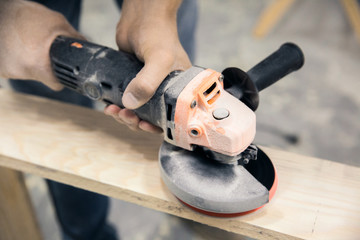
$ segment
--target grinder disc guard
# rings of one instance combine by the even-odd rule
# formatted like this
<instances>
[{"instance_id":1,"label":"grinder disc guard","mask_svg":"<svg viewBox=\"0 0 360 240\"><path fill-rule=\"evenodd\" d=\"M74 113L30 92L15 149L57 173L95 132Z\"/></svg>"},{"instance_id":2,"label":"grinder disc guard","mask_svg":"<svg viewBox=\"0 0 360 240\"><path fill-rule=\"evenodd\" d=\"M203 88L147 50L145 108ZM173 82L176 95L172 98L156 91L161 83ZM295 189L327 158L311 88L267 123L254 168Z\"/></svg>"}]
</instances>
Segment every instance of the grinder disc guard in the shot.
<instances>
[{"instance_id":1,"label":"grinder disc guard","mask_svg":"<svg viewBox=\"0 0 360 240\"><path fill-rule=\"evenodd\" d=\"M257 160L252 160L244 166L240 165L226 164L212 160L191 151L188 151L165 142L160 147L159 157L160 167L163 181L174 195L191 208L205 214L214 216L227 217L237 216L256 209L269 202L276 189L277 183L277 177L275 169L270 160L264 152L259 149Z\"/></svg>"}]
</instances>

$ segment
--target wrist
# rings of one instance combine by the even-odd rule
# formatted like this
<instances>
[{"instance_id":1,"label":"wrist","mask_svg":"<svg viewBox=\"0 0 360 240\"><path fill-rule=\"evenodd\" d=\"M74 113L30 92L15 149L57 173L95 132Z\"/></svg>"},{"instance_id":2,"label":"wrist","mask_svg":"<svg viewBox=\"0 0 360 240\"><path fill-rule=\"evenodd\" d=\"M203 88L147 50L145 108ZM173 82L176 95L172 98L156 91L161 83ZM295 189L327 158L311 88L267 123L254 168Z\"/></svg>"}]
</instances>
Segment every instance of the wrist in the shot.
<instances>
[{"instance_id":1,"label":"wrist","mask_svg":"<svg viewBox=\"0 0 360 240\"><path fill-rule=\"evenodd\" d=\"M182 1L183 0L128 0L124 0L122 8L122 14L130 15L132 16L126 16L126 18L130 17L145 18L150 20L155 19L171 21L171 20L176 21L176 17L178 9Z\"/></svg>"}]
</instances>

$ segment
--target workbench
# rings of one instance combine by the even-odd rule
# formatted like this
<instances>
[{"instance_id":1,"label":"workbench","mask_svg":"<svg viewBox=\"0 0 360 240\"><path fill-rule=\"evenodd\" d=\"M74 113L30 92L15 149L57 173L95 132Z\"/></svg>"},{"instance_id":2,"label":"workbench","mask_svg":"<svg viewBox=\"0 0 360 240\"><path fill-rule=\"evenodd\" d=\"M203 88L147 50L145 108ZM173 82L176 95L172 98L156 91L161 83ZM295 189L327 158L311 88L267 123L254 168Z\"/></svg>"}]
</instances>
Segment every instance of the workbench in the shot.
<instances>
[{"instance_id":1,"label":"workbench","mask_svg":"<svg viewBox=\"0 0 360 240\"><path fill-rule=\"evenodd\" d=\"M157 159L158 150L163 137L142 132L134 132L116 122L111 118L97 111L46 99L12 92L8 90L0 89L0 182L0 239L27 239L23 236L34 236L30 239L41 239L36 222L21 176L17 171L29 173L123 200L163 212L257 239L359 239L360 233L360 168L326 160L303 156L273 149L262 147L272 160L278 170L279 182L277 193L271 203L256 212L240 217L224 219L202 215L191 210L179 202L167 189L161 179Z\"/></svg>"}]
</instances>

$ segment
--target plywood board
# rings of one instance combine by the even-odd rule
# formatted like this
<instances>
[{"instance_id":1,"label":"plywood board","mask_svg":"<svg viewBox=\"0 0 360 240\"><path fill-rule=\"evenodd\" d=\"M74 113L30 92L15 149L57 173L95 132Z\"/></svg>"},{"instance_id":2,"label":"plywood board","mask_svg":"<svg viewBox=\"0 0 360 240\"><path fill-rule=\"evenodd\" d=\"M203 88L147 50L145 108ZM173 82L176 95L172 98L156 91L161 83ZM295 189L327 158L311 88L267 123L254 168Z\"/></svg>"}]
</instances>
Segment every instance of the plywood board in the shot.
<instances>
[{"instance_id":1,"label":"plywood board","mask_svg":"<svg viewBox=\"0 0 360 240\"><path fill-rule=\"evenodd\" d=\"M277 167L279 178L278 192L271 203L257 212L241 217L226 219L205 216L194 212L184 206L169 192L161 181L157 160L157 152L162 140L160 136L143 133L135 133L99 112L45 99L18 94L0 89L0 165L35 174L157 210L258 239L290 239L295 238L318 239L357 239L360 233L360 168L267 148L262 148L271 158Z\"/></svg>"}]
</instances>

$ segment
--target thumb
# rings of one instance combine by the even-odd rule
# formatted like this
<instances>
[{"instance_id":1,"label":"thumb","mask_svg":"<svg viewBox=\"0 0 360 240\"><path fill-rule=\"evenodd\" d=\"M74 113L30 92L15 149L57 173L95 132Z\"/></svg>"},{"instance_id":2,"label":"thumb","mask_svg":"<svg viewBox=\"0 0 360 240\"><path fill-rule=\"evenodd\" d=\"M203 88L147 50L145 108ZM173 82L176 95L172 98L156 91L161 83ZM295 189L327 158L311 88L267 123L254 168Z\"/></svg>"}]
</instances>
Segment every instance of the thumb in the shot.
<instances>
[{"instance_id":1,"label":"thumb","mask_svg":"<svg viewBox=\"0 0 360 240\"><path fill-rule=\"evenodd\" d=\"M154 94L161 83L170 72L171 72L172 68L173 61L168 61L158 58L154 61L149 60L145 61L145 65L132 81L130 82L125 91L122 100L124 107L130 109L134 109L138 108L147 102Z\"/></svg>"}]
</instances>

